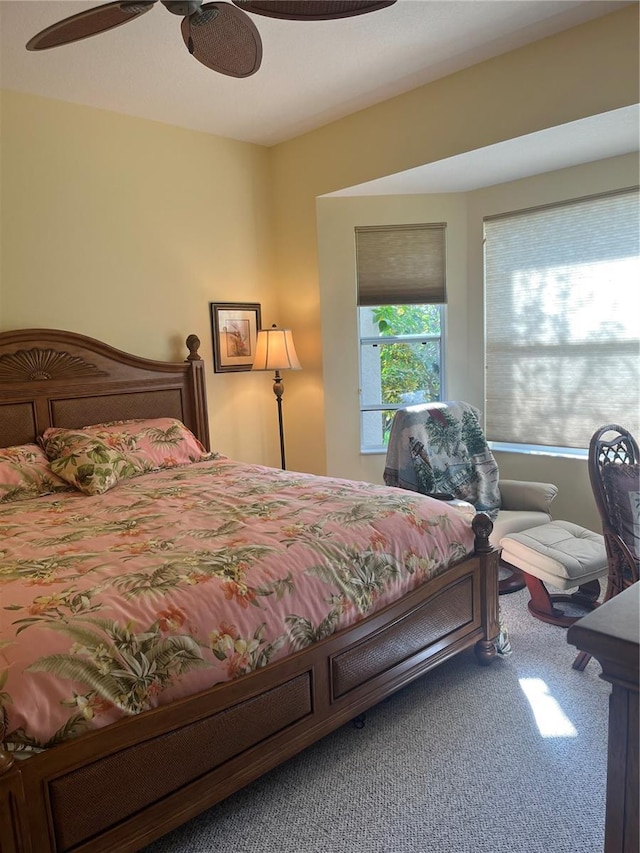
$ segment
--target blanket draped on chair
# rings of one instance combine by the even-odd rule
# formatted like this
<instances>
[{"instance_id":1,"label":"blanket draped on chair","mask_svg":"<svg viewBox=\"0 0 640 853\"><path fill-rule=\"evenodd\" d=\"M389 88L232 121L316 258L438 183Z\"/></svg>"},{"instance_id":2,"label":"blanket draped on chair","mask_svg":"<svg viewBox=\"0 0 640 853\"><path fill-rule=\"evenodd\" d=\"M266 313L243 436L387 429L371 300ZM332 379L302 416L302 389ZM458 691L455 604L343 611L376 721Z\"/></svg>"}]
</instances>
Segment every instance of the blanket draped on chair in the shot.
<instances>
[{"instance_id":1,"label":"blanket draped on chair","mask_svg":"<svg viewBox=\"0 0 640 853\"><path fill-rule=\"evenodd\" d=\"M447 493L474 505L477 511L485 512L494 520L500 507L500 495L498 483L498 467L485 439L480 423L478 410L466 402L450 401L413 406L396 411L391 430L384 473L384 484L400 487L425 494Z\"/></svg>"},{"instance_id":2,"label":"blanket draped on chair","mask_svg":"<svg viewBox=\"0 0 640 853\"><path fill-rule=\"evenodd\" d=\"M476 511L487 513L494 521L501 504L498 467L485 439L479 419L480 412L468 403L460 401L450 401L424 404L397 410L392 424L383 476L385 484L431 495L445 493L474 505ZM499 608L500 633L495 643L498 653L507 657L512 652L508 631Z\"/></svg>"}]
</instances>

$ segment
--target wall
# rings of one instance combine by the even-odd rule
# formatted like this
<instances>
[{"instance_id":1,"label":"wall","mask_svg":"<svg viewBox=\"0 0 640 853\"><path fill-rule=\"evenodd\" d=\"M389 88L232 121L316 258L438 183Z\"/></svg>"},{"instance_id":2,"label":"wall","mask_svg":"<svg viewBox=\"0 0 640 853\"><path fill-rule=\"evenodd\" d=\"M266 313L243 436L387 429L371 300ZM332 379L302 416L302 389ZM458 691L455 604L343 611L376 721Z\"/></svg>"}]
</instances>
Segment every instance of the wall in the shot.
<instances>
[{"instance_id":1,"label":"wall","mask_svg":"<svg viewBox=\"0 0 640 853\"><path fill-rule=\"evenodd\" d=\"M0 305L0 328L47 327L68 329L101 339L119 348L151 358L183 360L187 353L183 340L194 331L202 341L201 354L206 361L212 443L224 453L242 459L278 463L276 412L271 385L264 373L213 374L209 301L261 302L265 326L277 320L272 282L273 244L268 149L58 101L5 91L2 95L2 139L1 162L2 195Z\"/></svg>"},{"instance_id":2,"label":"wall","mask_svg":"<svg viewBox=\"0 0 640 853\"><path fill-rule=\"evenodd\" d=\"M326 472L325 387L323 372L323 333L330 333L335 318L321 308L316 225L316 198L322 194L541 129L638 102L638 7L630 7L464 70L282 144L270 150L101 111L10 92L2 94L0 327L55 326L80 331L149 357L181 359L184 335L195 330L203 340L203 356L211 363L208 301L261 301L264 325L292 326L303 370L285 375L284 415L289 467L319 473ZM271 385L264 374L214 374L208 369L209 405L214 446L235 457L278 465L276 415Z\"/></svg>"},{"instance_id":3,"label":"wall","mask_svg":"<svg viewBox=\"0 0 640 853\"><path fill-rule=\"evenodd\" d=\"M354 226L358 225L393 224L446 221L447 225L447 321L445 355L447 372L444 398L463 399L484 410L483 267L483 216L635 185L639 180L637 155L633 154L553 172L468 193L350 198L318 199L318 243L324 353L324 374L327 447L327 470L329 474L383 483L384 454L360 454ZM554 504L554 516L597 529L600 525L591 492L585 460L506 453L496 453L502 477L553 482L560 488Z\"/></svg>"},{"instance_id":4,"label":"wall","mask_svg":"<svg viewBox=\"0 0 640 853\"><path fill-rule=\"evenodd\" d=\"M305 370L290 377L287 416L290 467L381 482L383 458L359 456L355 401L357 390L357 347L345 343L353 311L353 266L345 236L339 239L332 217L348 216L349 207L373 223L392 201L371 199L371 209L358 208L359 200L318 198L326 193L525 134L634 103L639 101L638 50L638 9L634 6L475 66L275 147L273 154L278 285L285 323L302 332L301 356ZM482 407L482 269L477 256L465 251L468 270L451 282L456 296L466 287L466 310L454 319L469 348L467 364L450 363L448 391ZM499 460L505 478L555 480L563 491L554 508L555 515L590 526L597 524L584 462L509 455ZM469 229L467 239L479 247L478 222L501 202L513 204L516 198L495 188L468 200ZM428 201L402 214L402 220L442 218ZM452 227L458 228L463 213L452 198ZM544 181L535 190L531 184L530 198L545 196ZM567 195L582 195L578 181ZM337 294L341 287L348 288L350 301ZM344 269L338 269L340 256L347 261ZM549 177L545 187L554 187L554 176ZM325 242L325 227L334 235ZM449 355L455 336L449 335Z\"/></svg>"},{"instance_id":5,"label":"wall","mask_svg":"<svg viewBox=\"0 0 640 853\"><path fill-rule=\"evenodd\" d=\"M274 207L276 230L277 285L280 293L283 322L295 329L297 348L305 369L286 378L288 394L286 405L288 458L291 467L321 473L325 472L326 436L324 425L325 393L333 392L324 388L315 198L330 192L535 131L638 102L638 7L630 6L619 11L464 70L279 145L273 149Z\"/></svg>"}]
</instances>

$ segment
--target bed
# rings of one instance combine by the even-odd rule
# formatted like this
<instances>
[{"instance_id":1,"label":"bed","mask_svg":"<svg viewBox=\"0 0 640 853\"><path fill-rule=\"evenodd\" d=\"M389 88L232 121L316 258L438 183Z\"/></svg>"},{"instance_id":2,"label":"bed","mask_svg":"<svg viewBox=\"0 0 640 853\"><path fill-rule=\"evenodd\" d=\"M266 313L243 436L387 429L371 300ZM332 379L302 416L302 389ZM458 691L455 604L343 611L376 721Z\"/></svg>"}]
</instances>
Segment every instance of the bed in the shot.
<instances>
[{"instance_id":1,"label":"bed","mask_svg":"<svg viewBox=\"0 0 640 853\"><path fill-rule=\"evenodd\" d=\"M196 335L187 337L188 356L181 364L142 359L80 334L38 329L0 333L0 448L45 444L52 469L64 474L70 463L59 446L76 433L98 435L103 443L141 425L162 444L168 423L182 425L201 450L182 458L163 448L163 462L132 470L124 466L112 487L85 494L86 472L73 456L73 477L48 493L0 503L0 625L9 636L0 637L0 709L4 732L0 754L0 852L134 851L221 800L450 657L472 647L482 666L493 661L498 633L498 554L489 543L492 522L482 513L473 517L434 499L395 489L238 463L210 450L203 364ZM105 679L132 675L113 671L113 660L95 638L115 623L96 595L98 590L122 594L117 607L143 601L146 617L123 610L118 624L155 648L152 674L148 657L131 662L143 695L104 702L106 681L79 674L90 656L108 670ZM16 662L27 636L38 649L30 680L58 686L52 708L33 715L41 730L28 732L28 706L40 704L20 693ZM232 617L212 613L224 599L235 608ZM115 565L115 580L107 581L106 563ZM71 622L71 610L81 610L81 623ZM195 610L210 621L196 625Z\"/></svg>"}]
</instances>

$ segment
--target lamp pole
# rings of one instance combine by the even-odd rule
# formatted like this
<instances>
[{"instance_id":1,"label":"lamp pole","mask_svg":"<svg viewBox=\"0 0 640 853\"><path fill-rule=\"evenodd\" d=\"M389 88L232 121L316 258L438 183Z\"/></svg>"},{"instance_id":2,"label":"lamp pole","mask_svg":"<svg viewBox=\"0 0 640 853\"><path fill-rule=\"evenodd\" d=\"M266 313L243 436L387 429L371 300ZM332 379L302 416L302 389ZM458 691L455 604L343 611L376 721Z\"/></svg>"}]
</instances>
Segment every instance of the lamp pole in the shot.
<instances>
[{"instance_id":1,"label":"lamp pole","mask_svg":"<svg viewBox=\"0 0 640 853\"><path fill-rule=\"evenodd\" d=\"M279 370L276 370L274 380L273 389L276 399L278 410L279 434L281 458L281 466L282 470L286 470L285 459L284 431L283 428L282 403L282 398L284 391L284 387Z\"/></svg>"}]
</instances>

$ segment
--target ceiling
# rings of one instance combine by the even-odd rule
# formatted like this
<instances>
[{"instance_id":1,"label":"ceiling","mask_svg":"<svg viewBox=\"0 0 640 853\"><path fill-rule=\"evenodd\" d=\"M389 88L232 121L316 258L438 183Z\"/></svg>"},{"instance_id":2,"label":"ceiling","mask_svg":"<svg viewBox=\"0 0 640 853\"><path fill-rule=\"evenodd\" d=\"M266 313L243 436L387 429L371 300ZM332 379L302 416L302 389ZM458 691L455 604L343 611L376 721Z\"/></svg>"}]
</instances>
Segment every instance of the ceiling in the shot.
<instances>
[{"instance_id":1,"label":"ceiling","mask_svg":"<svg viewBox=\"0 0 640 853\"><path fill-rule=\"evenodd\" d=\"M30 37L53 22L99 3L77 0L0 0L0 83L2 87L109 110L268 146L278 143L473 64L629 5L615 0L400 0L395 5L370 14L334 21L295 22L252 16L263 41L263 62L255 76L239 80L213 72L189 56L180 34L180 20L158 3L150 12L116 29L76 43L40 52L27 52L24 46Z\"/></svg>"}]
</instances>

